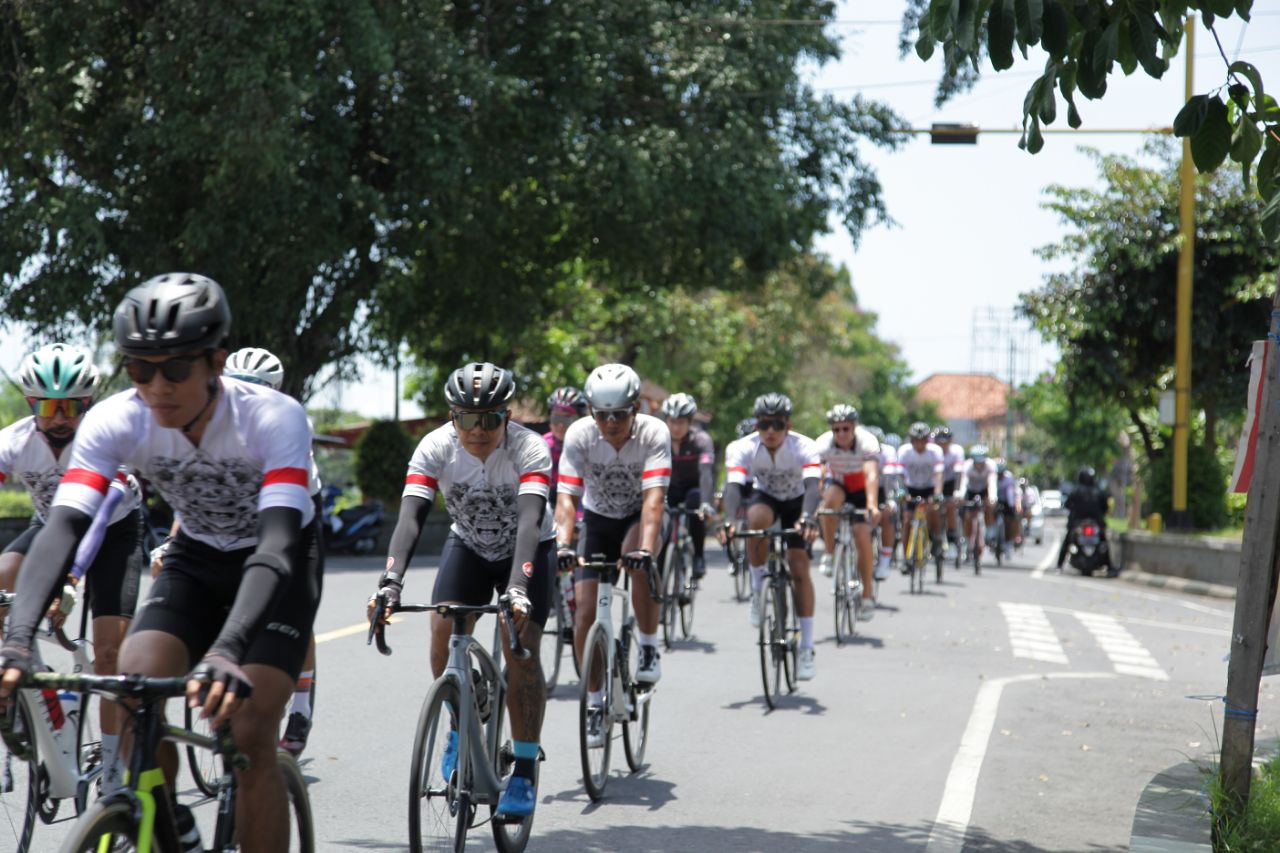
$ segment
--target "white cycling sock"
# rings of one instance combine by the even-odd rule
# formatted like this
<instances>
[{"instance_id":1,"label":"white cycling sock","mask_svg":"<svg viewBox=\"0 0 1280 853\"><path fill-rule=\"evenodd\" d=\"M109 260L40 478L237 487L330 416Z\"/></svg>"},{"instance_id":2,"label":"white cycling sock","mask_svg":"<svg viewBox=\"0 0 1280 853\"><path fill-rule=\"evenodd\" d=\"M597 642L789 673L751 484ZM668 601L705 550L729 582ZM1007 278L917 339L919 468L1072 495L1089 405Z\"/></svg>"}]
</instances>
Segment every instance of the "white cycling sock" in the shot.
<instances>
[{"instance_id":1,"label":"white cycling sock","mask_svg":"<svg viewBox=\"0 0 1280 853\"><path fill-rule=\"evenodd\" d=\"M750 566L752 581L752 589L754 593L759 593L762 586L766 570L765 566L753 566Z\"/></svg>"},{"instance_id":2,"label":"white cycling sock","mask_svg":"<svg viewBox=\"0 0 1280 853\"><path fill-rule=\"evenodd\" d=\"M314 670L301 672L295 687L290 713L301 713L309 719L311 715L311 706L310 699L312 683L314 678Z\"/></svg>"},{"instance_id":3,"label":"white cycling sock","mask_svg":"<svg viewBox=\"0 0 1280 853\"><path fill-rule=\"evenodd\" d=\"M656 647L658 644L658 633L646 633L642 631L638 631L640 645L645 646Z\"/></svg>"},{"instance_id":4,"label":"white cycling sock","mask_svg":"<svg viewBox=\"0 0 1280 853\"><path fill-rule=\"evenodd\" d=\"M812 649L814 646L814 617L798 617L798 622L801 636L800 645L801 649Z\"/></svg>"},{"instance_id":5,"label":"white cycling sock","mask_svg":"<svg viewBox=\"0 0 1280 853\"><path fill-rule=\"evenodd\" d=\"M589 690L589 705L594 705L598 706L603 705L604 699L604 690Z\"/></svg>"}]
</instances>

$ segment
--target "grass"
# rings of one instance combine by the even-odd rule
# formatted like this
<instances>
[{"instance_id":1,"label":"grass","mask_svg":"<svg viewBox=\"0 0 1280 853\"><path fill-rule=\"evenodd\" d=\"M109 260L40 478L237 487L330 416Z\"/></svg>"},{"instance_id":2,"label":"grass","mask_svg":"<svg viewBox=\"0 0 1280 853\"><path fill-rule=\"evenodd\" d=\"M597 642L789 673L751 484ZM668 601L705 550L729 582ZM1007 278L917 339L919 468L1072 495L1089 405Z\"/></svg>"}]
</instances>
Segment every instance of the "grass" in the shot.
<instances>
[{"instance_id":1,"label":"grass","mask_svg":"<svg viewBox=\"0 0 1280 853\"><path fill-rule=\"evenodd\" d=\"M1243 815L1233 816L1225 806L1225 793L1222 788L1221 778L1215 769L1208 781L1208 791L1211 811L1215 825L1214 853L1272 853L1280 848L1280 752L1262 764L1251 785L1249 801Z\"/></svg>"}]
</instances>

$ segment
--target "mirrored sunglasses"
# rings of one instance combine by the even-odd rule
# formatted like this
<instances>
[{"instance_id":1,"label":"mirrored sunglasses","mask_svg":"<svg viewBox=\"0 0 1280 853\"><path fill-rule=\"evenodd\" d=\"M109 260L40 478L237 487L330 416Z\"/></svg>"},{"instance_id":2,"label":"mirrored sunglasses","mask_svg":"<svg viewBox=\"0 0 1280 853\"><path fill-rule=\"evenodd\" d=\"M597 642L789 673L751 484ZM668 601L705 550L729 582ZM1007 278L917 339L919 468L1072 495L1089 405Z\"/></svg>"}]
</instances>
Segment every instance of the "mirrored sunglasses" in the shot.
<instances>
[{"instance_id":1,"label":"mirrored sunglasses","mask_svg":"<svg viewBox=\"0 0 1280 853\"><path fill-rule=\"evenodd\" d=\"M623 421L629 419L634 410L630 407L619 409L595 409L592 413L594 418L599 421Z\"/></svg>"},{"instance_id":2,"label":"mirrored sunglasses","mask_svg":"<svg viewBox=\"0 0 1280 853\"><path fill-rule=\"evenodd\" d=\"M787 427L787 421L780 419L770 419L762 418L757 420L757 429L760 431L784 431Z\"/></svg>"},{"instance_id":3,"label":"mirrored sunglasses","mask_svg":"<svg viewBox=\"0 0 1280 853\"><path fill-rule=\"evenodd\" d=\"M206 357L205 353L183 356L176 356L160 362L154 362L130 358L125 360L125 369L131 381L140 385L148 385L153 379L158 371L167 382L178 384L186 381L191 375L195 362Z\"/></svg>"},{"instance_id":4,"label":"mirrored sunglasses","mask_svg":"<svg viewBox=\"0 0 1280 853\"><path fill-rule=\"evenodd\" d=\"M74 419L84 414L91 405L91 398L34 398L29 400L30 409L33 415L43 418L52 418L60 408L67 419Z\"/></svg>"},{"instance_id":5,"label":"mirrored sunglasses","mask_svg":"<svg viewBox=\"0 0 1280 853\"><path fill-rule=\"evenodd\" d=\"M462 431L470 431L478 427L486 431L498 429L504 422L507 415L506 411L498 412L491 411L483 412L470 412L456 411L451 414L456 428Z\"/></svg>"}]
</instances>

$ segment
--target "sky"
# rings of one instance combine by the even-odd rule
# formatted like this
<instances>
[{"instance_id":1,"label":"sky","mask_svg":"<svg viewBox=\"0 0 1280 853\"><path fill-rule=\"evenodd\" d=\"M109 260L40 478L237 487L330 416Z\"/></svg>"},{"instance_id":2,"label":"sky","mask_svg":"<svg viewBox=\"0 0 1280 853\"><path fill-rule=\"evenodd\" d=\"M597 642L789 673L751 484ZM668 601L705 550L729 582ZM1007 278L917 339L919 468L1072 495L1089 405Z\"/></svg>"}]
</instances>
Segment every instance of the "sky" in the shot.
<instances>
[{"instance_id":1,"label":"sky","mask_svg":"<svg viewBox=\"0 0 1280 853\"><path fill-rule=\"evenodd\" d=\"M1055 215L1042 208L1044 187L1054 184L1076 187L1098 186L1097 169L1081 146L1106 152L1138 154L1148 134L1049 133L1043 150L1033 157L1017 148L1018 135L983 135L976 146L930 146L927 136L917 136L893 153L865 145L862 154L878 173L894 227L879 226L863 234L857 248L837 222L816 241L816 249L850 270L859 305L878 315L877 334L899 346L916 382L936 372L981 371L1009 374L1009 341L984 321L975 337L974 313L1008 318L1022 293L1039 287L1050 268L1033 251L1059 239L1063 231ZM936 110L932 101L941 61L922 62L912 53L900 59L897 46L903 0L843 0L828 31L841 39L843 58L806 71L816 89L842 99L861 95L889 104L911 127L926 128L933 122L964 122L986 129L1019 128L1024 94L1044 65L1037 52L1000 74L987 67L976 89ZM1076 98L1085 131L1168 127L1184 102L1184 50L1159 82L1138 71L1127 79L1117 68L1099 102ZM1227 56L1252 62L1272 88L1280 89L1280 8L1258 0L1253 22L1219 21L1216 28ZM394 407L393 376L366 364L360 382L328 386L309 401L312 406L337 406L375 417L389 417ZM1222 85L1226 67L1207 29L1197 25L1194 92L1202 93ZM1015 379L1052 365L1055 352L1025 332L1017 337ZM13 373L21 353L9 338L0 366ZM403 402L401 417L421 414L413 403ZM1065 108L1060 101L1057 127L1065 128Z\"/></svg>"}]
</instances>

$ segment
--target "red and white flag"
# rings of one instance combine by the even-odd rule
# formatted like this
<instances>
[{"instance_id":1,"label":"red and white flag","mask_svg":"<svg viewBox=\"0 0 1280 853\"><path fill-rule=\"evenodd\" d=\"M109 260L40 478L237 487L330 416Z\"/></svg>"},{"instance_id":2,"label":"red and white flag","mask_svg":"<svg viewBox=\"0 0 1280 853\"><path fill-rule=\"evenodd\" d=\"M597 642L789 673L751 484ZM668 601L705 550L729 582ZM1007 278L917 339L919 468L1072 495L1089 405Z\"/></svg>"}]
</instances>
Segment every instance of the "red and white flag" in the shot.
<instances>
[{"instance_id":1,"label":"red and white flag","mask_svg":"<svg viewBox=\"0 0 1280 853\"><path fill-rule=\"evenodd\" d=\"M1248 493L1256 454L1256 449L1260 423L1260 412L1264 402L1263 397L1264 385L1262 380L1269 365L1267 340L1253 342L1249 360L1250 372L1246 417L1239 441L1236 460L1231 480L1231 491L1235 493Z\"/></svg>"}]
</instances>

